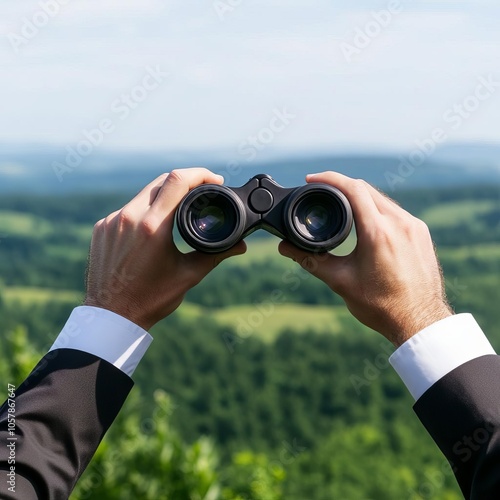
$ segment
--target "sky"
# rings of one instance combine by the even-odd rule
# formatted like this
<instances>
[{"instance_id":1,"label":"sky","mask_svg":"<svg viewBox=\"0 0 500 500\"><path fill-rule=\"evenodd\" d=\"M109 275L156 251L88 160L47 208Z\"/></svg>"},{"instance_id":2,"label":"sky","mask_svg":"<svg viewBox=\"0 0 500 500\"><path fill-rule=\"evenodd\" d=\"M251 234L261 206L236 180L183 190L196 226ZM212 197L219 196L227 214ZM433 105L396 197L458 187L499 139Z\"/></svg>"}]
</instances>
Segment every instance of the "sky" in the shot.
<instances>
[{"instance_id":1,"label":"sky","mask_svg":"<svg viewBox=\"0 0 500 500\"><path fill-rule=\"evenodd\" d=\"M451 1L435 0L334 1L268 0L209 0L204 2L188 0L20 0L2 3L0 25L0 144L46 143L63 147L77 144L89 136L99 147L118 149L243 151L246 146L274 150L412 149L416 142L431 138L436 128L444 130L447 142L500 141L500 2L496 0Z\"/></svg>"}]
</instances>

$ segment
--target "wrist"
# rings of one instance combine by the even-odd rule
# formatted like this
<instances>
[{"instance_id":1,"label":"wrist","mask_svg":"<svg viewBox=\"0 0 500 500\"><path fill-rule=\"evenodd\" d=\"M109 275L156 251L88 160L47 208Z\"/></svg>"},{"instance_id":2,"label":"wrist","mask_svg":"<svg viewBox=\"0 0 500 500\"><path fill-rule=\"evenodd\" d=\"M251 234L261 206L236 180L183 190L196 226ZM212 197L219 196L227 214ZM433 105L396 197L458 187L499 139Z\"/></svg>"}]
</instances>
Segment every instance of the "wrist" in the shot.
<instances>
[{"instance_id":1,"label":"wrist","mask_svg":"<svg viewBox=\"0 0 500 500\"><path fill-rule=\"evenodd\" d=\"M398 332L389 339L394 344L397 349L399 347L415 335L432 325L442 320L454 315L454 314L450 306L446 303L441 303L439 306L431 308L422 307L422 309L406 317L405 321L401 324Z\"/></svg>"},{"instance_id":2,"label":"wrist","mask_svg":"<svg viewBox=\"0 0 500 500\"><path fill-rule=\"evenodd\" d=\"M109 311L131 322L146 331L150 330L154 324L154 322L149 321L141 315L137 308L115 303L110 303L87 296L82 305L86 306L95 307Z\"/></svg>"}]
</instances>

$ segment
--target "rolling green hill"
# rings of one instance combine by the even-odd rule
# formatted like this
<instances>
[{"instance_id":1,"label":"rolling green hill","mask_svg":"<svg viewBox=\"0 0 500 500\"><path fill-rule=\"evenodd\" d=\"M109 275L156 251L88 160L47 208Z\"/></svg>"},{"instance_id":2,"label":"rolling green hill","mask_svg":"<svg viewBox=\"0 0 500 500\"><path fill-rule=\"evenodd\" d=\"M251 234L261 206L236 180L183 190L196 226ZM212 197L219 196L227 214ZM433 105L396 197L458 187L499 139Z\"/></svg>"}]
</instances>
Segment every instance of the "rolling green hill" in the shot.
<instances>
[{"instance_id":1,"label":"rolling green hill","mask_svg":"<svg viewBox=\"0 0 500 500\"><path fill-rule=\"evenodd\" d=\"M327 288L303 275L295 264L279 255L277 248L280 240L261 231L249 237L247 253L222 265L198 287L176 314L180 317L195 319L206 317L224 326L235 329L243 322L259 316L258 307L273 307L272 314L264 318L259 328L254 328L256 336L271 342L282 330L326 330L337 333L341 330L339 319L345 317L347 313L341 302L333 300ZM72 222L53 215L56 205L48 211L38 198L30 213L29 206L21 206L16 210L0 209L0 265L9 271L18 266L23 271L9 277L9 272L2 274L4 283L3 297L9 303L15 302L25 306L50 303L79 304L83 296L83 274L92 227L88 217ZM498 201L492 192L490 198L476 201L468 191L462 199L444 194L445 201L423 204L420 215L429 225L436 237L446 231L451 231L455 238L462 234L457 227L465 226L473 228L479 241L437 246L439 255L447 274L448 294L458 307L477 307L477 297L471 297L467 290L477 287L495 295L500 258L500 242L490 241L481 242L483 232L497 234L499 229L486 218L498 209ZM333 252L340 255L348 254L356 245L355 230L347 242ZM302 279L301 290L294 292L286 284L287 272ZM269 305L272 290L284 290L283 302ZM66 271L58 275L55 287L52 269L66 269L72 267L74 278L69 280ZM88 207L90 203L84 198L73 202ZM65 207L78 214L77 206L65 203ZM50 273L52 281L44 282L44 273ZM180 248L189 250L181 240ZM33 262L28 261L33 251ZM483 316L485 307L480 307Z\"/></svg>"},{"instance_id":2,"label":"rolling green hill","mask_svg":"<svg viewBox=\"0 0 500 500\"><path fill-rule=\"evenodd\" d=\"M166 426L178 433L180 439L198 449L200 436L210 436L221 460L221 482L242 492L255 474L274 485L277 460L291 444L302 450L291 462L281 463L280 490L284 494L270 498L329 500L333 498L387 500L406 498L422 500L425 496L411 494L431 476L441 478L435 489L435 498L460 499L451 471L443 476L443 459L414 416L410 396L386 361L393 347L351 317L340 298L293 262L278 255L278 239L261 233L248 238L248 254L223 263L189 294L179 310L153 328L154 343L134 375L137 386L122 415L103 444L86 477L89 485L93 474L105 464L126 478L132 462L141 478L156 481L158 472L148 467L137 450L165 449ZM106 196L76 195L72 197L4 197L0 199L0 315L2 322L0 341L0 371L14 382L37 358L32 349L45 353L73 307L82 301L85 266L93 222L121 206L127 195L114 193ZM485 187L407 192L397 200L430 225L445 273L448 296L457 312L473 312L496 348L500 348L499 274L500 242L497 188ZM167 414L158 405L158 390L169 393L176 410ZM94 492L96 498L110 498L106 479ZM354 234L338 253L350 253L356 242ZM85 477L74 497L85 491ZM127 451L117 456L109 452L115 448Z\"/></svg>"}]
</instances>

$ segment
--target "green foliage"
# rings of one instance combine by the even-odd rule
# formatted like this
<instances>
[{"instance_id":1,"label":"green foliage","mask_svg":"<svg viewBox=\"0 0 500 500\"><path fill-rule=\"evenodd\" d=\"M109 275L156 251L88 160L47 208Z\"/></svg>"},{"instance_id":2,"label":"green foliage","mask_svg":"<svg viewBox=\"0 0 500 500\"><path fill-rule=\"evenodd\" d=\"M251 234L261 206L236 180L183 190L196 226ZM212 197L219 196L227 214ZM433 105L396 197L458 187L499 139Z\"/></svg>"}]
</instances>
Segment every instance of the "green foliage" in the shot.
<instances>
[{"instance_id":1,"label":"green foliage","mask_svg":"<svg viewBox=\"0 0 500 500\"><path fill-rule=\"evenodd\" d=\"M0 338L0 351L3 359L0 358L0 379L14 385L18 386L28 375L33 369L41 358L40 354L29 341L26 328L23 326L19 326L4 333Z\"/></svg>"},{"instance_id":2,"label":"green foliage","mask_svg":"<svg viewBox=\"0 0 500 500\"><path fill-rule=\"evenodd\" d=\"M154 395L155 407L149 417L141 418L138 409L144 402L137 392L132 395L114 426L97 451L91 464L85 472L71 496L72 500L83 500L89 498L100 500L159 500L236 500L282 500L281 485L285 476L283 468L279 464L271 464L264 454L255 455L251 452L241 452L235 455L229 467L221 469L213 441L206 437L200 437L191 444L186 444L170 424L171 417L179 408L165 392L157 390Z\"/></svg>"},{"instance_id":3,"label":"green foliage","mask_svg":"<svg viewBox=\"0 0 500 500\"><path fill-rule=\"evenodd\" d=\"M86 498L113 500L156 500L160 499L187 500L215 500L220 497L220 487L217 481L216 469L218 461L213 444L208 438L202 437L190 445L184 443L170 425L169 417L175 409L170 399L164 392L156 391L154 397L156 407L155 418L142 419L132 405L128 404L114 430L113 434L102 443L93 461L77 486L72 498L82 500Z\"/></svg>"},{"instance_id":4,"label":"green foliage","mask_svg":"<svg viewBox=\"0 0 500 500\"><path fill-rule=\"evenodd\" d=\"M211 435L222 448L222 458L227 459L229 454L248 447L257 452L268 452L294 440L301 446L313 449L320 444L336 422L370 422L385 426L386 422L401 419L416 420L411 411L411 399L386 360L393 350L386 341L361 328L354 319L340 320L346 335L330 335L326 326L323 333L305 332L298 336L294 331L284 332L268 345L251 336L228 344L226 340L237 336L214 323L205 321L201 330L197 322L170 320L159 325L154 331L155 347L148 352L135 378L148 399L152 387L160 387L174 395L180 407L173 416L173 422L186 440L191 441L201 434Z\"/></svg>"},{"instance_id":5,"label":"green foliage","mask_svg":"<svg viewBox=\"0 0 500 500\"><path fill-rule=\"evenodd\" d=\"M256 454L248 451L237 453L233 458L231 464L225 469L224 476L227 482L230 486L224 488L222 492L222 500L281 500L283 498L282 484L285 478L286 474L282 464L278 461L271 462L269 458L263 454Z\"/></svg>"},{"instance_id":6,"label":"green foliage","mask_svg":"<svg viewBox=\"0 0 500 500\"><path fill-rule=\"evenodd\" d=\"M154 347L149 350L135 376L139 390L133 392L71 498L96 499L250 500L313 499L379 500L440 498L446 500L461 498L449 467L411 410L411 398L386 361L391 350L387 343L352 319L338 296L278 253L276 237L251 239L248 254L221 265L187 296L188 302L154 329ZM0 319L0 375L3 380L18 385L48 348L82 294L87 251L92 224L127 201L124 194L102 196L82 195L65 198L10 196L0 199ZM445 272L448 295L457 312L472 312L484 328L496 348L500 348L498 293L500 252L499 199L498 185L399 193L401 205L429 222Z\"/></svg>"},{"instance_id":7,"label":"green foliage","mask_svg":"<svg viewBox=\"0 0 500 500\"><path fill-rule=\"evenodd\" d=\"M288 482L284 498L313 498L317 500L329 500L333 498L387 500L435 498L459 500L462 496L458 493L452 472L446 461L433 453L432 444L427 436L416 434L400 421L394 426L383 427L378 425L366 424L347 425L340 422L318 447L299 456L290 467L289 476L296 479Z\"/></svg>"}]
</instances>

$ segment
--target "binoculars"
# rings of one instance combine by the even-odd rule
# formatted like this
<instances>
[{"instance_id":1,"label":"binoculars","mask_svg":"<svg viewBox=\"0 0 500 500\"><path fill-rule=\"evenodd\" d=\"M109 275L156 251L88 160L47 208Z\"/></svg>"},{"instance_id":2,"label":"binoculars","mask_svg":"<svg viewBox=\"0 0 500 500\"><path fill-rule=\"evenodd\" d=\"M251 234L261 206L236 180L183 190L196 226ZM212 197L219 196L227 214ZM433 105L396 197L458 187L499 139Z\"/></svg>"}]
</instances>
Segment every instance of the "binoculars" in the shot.
<instances>
[{"instance_id":1,"label":"binoculars","mask_svg":"<svg viewBox=\"0 0 500 500\"><path fill-rule=\"evenodd\" d=\"M295 188L285 188L276 183L268 174L258 174L242 187L232 188L214 184L207 184L196 187L185 196L177 210L177 226L182 237L192 248L207 253L216 253L226 251L248 235L261 228L307 251L326 252L340 245L350 233L353 223L352 209L345 195L339 190L327 184L315 183Z\"/></svg>"}]
</instances>

